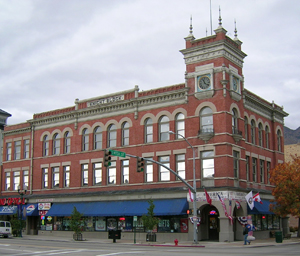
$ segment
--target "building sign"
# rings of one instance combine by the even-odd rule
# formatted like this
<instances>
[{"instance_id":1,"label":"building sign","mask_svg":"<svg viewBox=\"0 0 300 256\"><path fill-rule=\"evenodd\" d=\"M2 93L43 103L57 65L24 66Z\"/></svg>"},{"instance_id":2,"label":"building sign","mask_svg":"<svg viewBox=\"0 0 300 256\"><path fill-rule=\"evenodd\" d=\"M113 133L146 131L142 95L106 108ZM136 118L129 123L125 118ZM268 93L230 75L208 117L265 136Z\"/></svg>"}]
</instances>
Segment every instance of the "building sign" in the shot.
<instances>
[{"instance_id":1,"label":"building sign","mask_svg":"<svg viewBox=\"0 0 300 256\"><path fill-rule=\"evenodd\" d=\"M219 194L222 199L225 200L234 200L245 201L245 199L246 193L242 192L226 191L215 191L211 192L208 192L209 195L212 200L214 200L219 201L218 194ZM196 201L200 202L201 201L206 201L206 197L205 192L197 192L196 195ZM187 201L190 202L191 202L190 196L188 192L187 194Z\"/></svg>"},{"instance_id":2,"label":"building sign","mask_svg":"<svg viewBox=\"0 0 300 256\"><path fill-rule=\"evenodd\" d=\"M124 100L124 95L118 95L120 96L115 96L102 99L97 100L95 101L87 102L87 107L91 107L95 106L100 105L111 103Z\"/></svg>"},{"instance_id":3,"label":"building sign","mask_svg":"<svg viewBox=\"0 0 300 256\"><path fill-rule=\"evenodd\" d=\"M50 210L51 206L51 203L38 203L38 209L39 211L44 210Z\"/></svg>"},{"instance_id":4,"label":"building sign","mask_svg":"<svg viewBox=\"0 0 300 256\"><path fill-rule=\"evenodd\" d=\"M47 214L49 212L46 210L40 210L39 213L40 216L43 216Z\"/></svg>"},{"instance_id":5,"label":"building sign","mask_svg":"<svg viewBox=\"0 0 300 256\"><path fill-rule=\"evenodd\" d=\"M4 199L0 199L0 205L16 205L25 204L25 198L2 198Z\"/></svg>"},{"instance_id":6,"label":"building sign","mask_svg":"<svg viewBox=\"0 0 300 256\"><path fill-rule=\"evenodd\" d=\"M7 215L11 214L14 214L16 211L17 206L5 206L3 207L2 208L0 214L2 213L3 214L9 214Z\"/></svg>"}]
</instances>

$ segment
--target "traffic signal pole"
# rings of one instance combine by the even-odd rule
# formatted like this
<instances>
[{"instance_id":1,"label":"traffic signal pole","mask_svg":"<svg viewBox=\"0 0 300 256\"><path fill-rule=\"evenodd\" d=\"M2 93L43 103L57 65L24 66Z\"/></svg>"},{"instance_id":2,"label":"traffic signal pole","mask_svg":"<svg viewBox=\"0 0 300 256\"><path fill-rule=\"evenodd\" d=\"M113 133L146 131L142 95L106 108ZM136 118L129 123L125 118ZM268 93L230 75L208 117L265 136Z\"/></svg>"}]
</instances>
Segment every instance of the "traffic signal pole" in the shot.
<instances>
[{"instance_id":1,"label":"traffic signal pole","mask_svg":"<svg viewBox=\"0 0 300 256\"><path fill-rule=\"evenodd\" d=\"M152 159L147 158L143 158L129 154L125 154L124 152L114 151L115 150L110 150L109 155L112 155L110 154L121 157L129 156L127 157L137 158L138 162L138 163L146 161L152 162L157 164L165 168L175 175L175 176L179 179L190 189L193 194L193 206L194 216L197 212L196 203L196 195L195 176L194 179L194 187L189 184L181 177L174 171L172 169L165 165ZM194 243L196 244L198 243L197 230L197 224L195 220L193 220L194 232ZM139 172L141 172L141 168L144 166L140 166ZM195 162L195 157L193 159ZM137 164L137 166L138 168L139 164ZM194 149L193 152L194 154Z\"/></svg>"}]
</instances>

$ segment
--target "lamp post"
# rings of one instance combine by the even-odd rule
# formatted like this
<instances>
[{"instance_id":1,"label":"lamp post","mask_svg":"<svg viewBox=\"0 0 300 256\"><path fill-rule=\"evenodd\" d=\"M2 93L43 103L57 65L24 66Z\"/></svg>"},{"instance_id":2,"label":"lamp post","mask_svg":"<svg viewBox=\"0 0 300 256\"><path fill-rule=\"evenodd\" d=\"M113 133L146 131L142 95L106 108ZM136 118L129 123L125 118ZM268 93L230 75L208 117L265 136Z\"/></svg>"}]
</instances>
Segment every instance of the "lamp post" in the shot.
<instances>
[{"instance_id":1,"label":"lamp post","mask_svg":"<svg viewBox=\"0 0 300 256\"><path fill-rule=\"evenodd\" d=\"M22 237L22 217L23 213L22 212L23 208L22 204L23 202L23 198L27 191L27 187L25 185L23 189L22 190L19 184L18 189L18 193L20 196L21 202L19 206L20 206L19 216L20 226L20 237Z\"/></svg>"},{"instance_id":2,"label":"lamp post","mask_svg":"<svg viewBox=\"0 0 300 256\"><path fill-rule=\"evenodd\" d=\"M174 131L169 131L170 134L174 134L182 137L188 144L192 149L193 151L193 191L193 216L197 216L196 196L196 184L195 167L195 149L184 136L178 133L172 132ZM196 244L198 243L197 228L197 224L194 218L193 220L193 224L194 228L193 231L194 243Z\"/></svg>"}]
</instances>

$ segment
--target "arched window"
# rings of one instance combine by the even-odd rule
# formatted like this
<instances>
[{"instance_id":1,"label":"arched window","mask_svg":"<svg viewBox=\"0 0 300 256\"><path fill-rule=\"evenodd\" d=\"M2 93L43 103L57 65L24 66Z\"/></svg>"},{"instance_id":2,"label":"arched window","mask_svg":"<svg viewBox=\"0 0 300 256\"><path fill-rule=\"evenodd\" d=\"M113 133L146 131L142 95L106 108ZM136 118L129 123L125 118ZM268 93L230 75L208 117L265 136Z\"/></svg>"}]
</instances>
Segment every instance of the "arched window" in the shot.
<instances>
[{"instance_id":1,"label":"arched window","mask_svg":"<svg viewBox=\"0 0 300 256\"><path fill-rule=\"evenodd\" d=\"M269 133L269 128L270 127L266 126L265 131L265 145L268 150L270 148Z\"/></svg>"},{"instance_id":2,"label":"arched window","mask_svg":"<svg viewBox=\"0 0 300 256\"><path fill-rule=\"evenodd\" d=\"M263 127L261 123L259 123L258 128L258 134L259 146L261 146L262 148L263 144Z\"/></svg>"},{"instance_id":3,"label":"arched window","mask_svg":"<svg viewBox=\"0 0 300 256\"><path fill-rule=\"evenodd\" d=\"M57 155L60 154L60 136L57 132L55 135L54 133L53 140L53 155Z\"/></svg>"},{"instance_id":4,"label":"arched window","mask_svg":"<svg viewBox=\"0 0 300 256\"><path fill-rule=\"evenodd\" d=\"M253 120L251 120L251 143L254 144L255 144L255 130L256 126L255 125L255 121Z\"/></svg>"},{"instance_id":5,"label":"arched window","mask_svg":"<svg viewBox=\"0 0 300 256\"><path fill-rule=\"evenodd\" d=\"M213 132L213 113L210 107L204 107L200 112L200 133L209 133Z\"/></svg>"},{"instance_id":6,"label":"arched window","mask_svg":"<svg viewBox=\"0 0 300 256\"><path fill-rule=\"evenodd\" d=\"M102 149L102 131L101 127L97 126L98 127L95 127L93 134L94 143L93 144L93 149Z\"/></svg>"},{"instance_id":7,"label":"arched window","mask_svg":"<svg viewBox=\"0 0 300 256\"><path fill-rule=\"evenodd\" d=\"M48 156L49 154L49 142L48 135L45 135L43 138L43 156Z\"/></svg>"},{"instance_id":8,"label":"arched window","mask_svg":"<svg viewBox=\"0 0 300 256\"><path fill-rule=\"evenodd\" d=\"M177 134L179 134L183 136L185 136L185 120L184 120L185 118L183 114L182 113L178 113L175 118L175 128L176 138L180 138L182 137Z\"/></svg>"},{"instance_id":9,"label":"arched window","mask_svg":"<svg viewBox=\"0 0 300 256\"><path fill-rule=\"evenodd\" d=\"M86 127L82 132L82 151L88 151L89 149L89 135L88 130Z\"/></svg>"},{"instance_id":10,"label":"arched window","mask_svg":"<svg viewBox=\"0 0 300 256\"><path fill-rule=\"evenodd\" d=\"M145 143L148 143L153 142L153 122L151 118L147 118L144 123L144 129L145 139Z\"/></svg>"},{"instance_id":11,"label":"arched window","mask_svg":"<svg viewBox=\"0 0 300 256\"><path fill-rule=\"evenodd\" d=\"M70 132L66 131L68 132L65 132L64 137L64 153L70 153L71 140L70 136Z\"/></svg>"},{"instance_id":12,"label":"arched window","mask_svg":"<svg viewBox=\"0 0 300 256\"><path fill-rule=\"evenodd\" d=\"M165 141L169 140L169 118L166 116L162 116L159 121L159 141Z\"/></svg>"},{"instance_id":13,"label":"arched window","mask_svg":"<svg viewBox=\"0 0 300 256\"><path fill-rule=\"evenodd\" d=\"M108 147L116 147L117 131L116 125L112 124L108 127Z\"/></svg>"},{"instance_id":14,"label":"arched window","mask_svg":"<svg viewBox=\"0 0 300 256\"><path fill-rule=\"evenodd\" d=\"M244 117L244 121L245 135L245 141L249 142L248 129L248 118L246 117Z\"/></svg>"},{"instance_id":15,"label":"arched window","mask_svg":"<svg viewBox=\"0 0 300 256\"><path fill-rule=\"evenodd\" d=\"M234 107L232 110L232 133L234 134L238 134L238 114L236 109Z\"/></svg>"},{"instance_id":16,"label":"arched window","mask_svg":"<svg viewBox=\"0 0 300 256\"><path fill-rule=\"evenodd\" d=\"M122 125L122 146L126 146L129 145L129 124L128 122L124 122Z\"/></svg>"},{"instance_id":17,"label":"arched window","mask_svg":"<svg viewBox=\"0 0 300 256\"><path fill-rule=\"evenodd\" d=\"M282 151L281 136L281 132L279 129L277 132L277 147L278 151L282 152L280 151Z\"/></svg>"}]
</instances>

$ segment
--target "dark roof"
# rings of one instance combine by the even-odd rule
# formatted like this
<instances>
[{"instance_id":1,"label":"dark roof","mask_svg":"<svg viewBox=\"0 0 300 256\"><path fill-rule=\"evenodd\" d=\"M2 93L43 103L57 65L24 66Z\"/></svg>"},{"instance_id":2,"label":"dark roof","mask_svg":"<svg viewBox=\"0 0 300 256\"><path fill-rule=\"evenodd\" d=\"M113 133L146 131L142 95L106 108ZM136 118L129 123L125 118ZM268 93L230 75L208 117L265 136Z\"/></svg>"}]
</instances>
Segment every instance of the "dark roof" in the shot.
<instances>
[{"instance_id":1,"label":"dark roof","mask_svg":"<svg viewBox=\"0 0 300 256\"><path fill-rule=\"evenodd\" d=\"M3 115L7 115L5 116L10 117L12 115L6 112L1 109L0 110L0 114Z\"/></svg>"}]
</instances>

